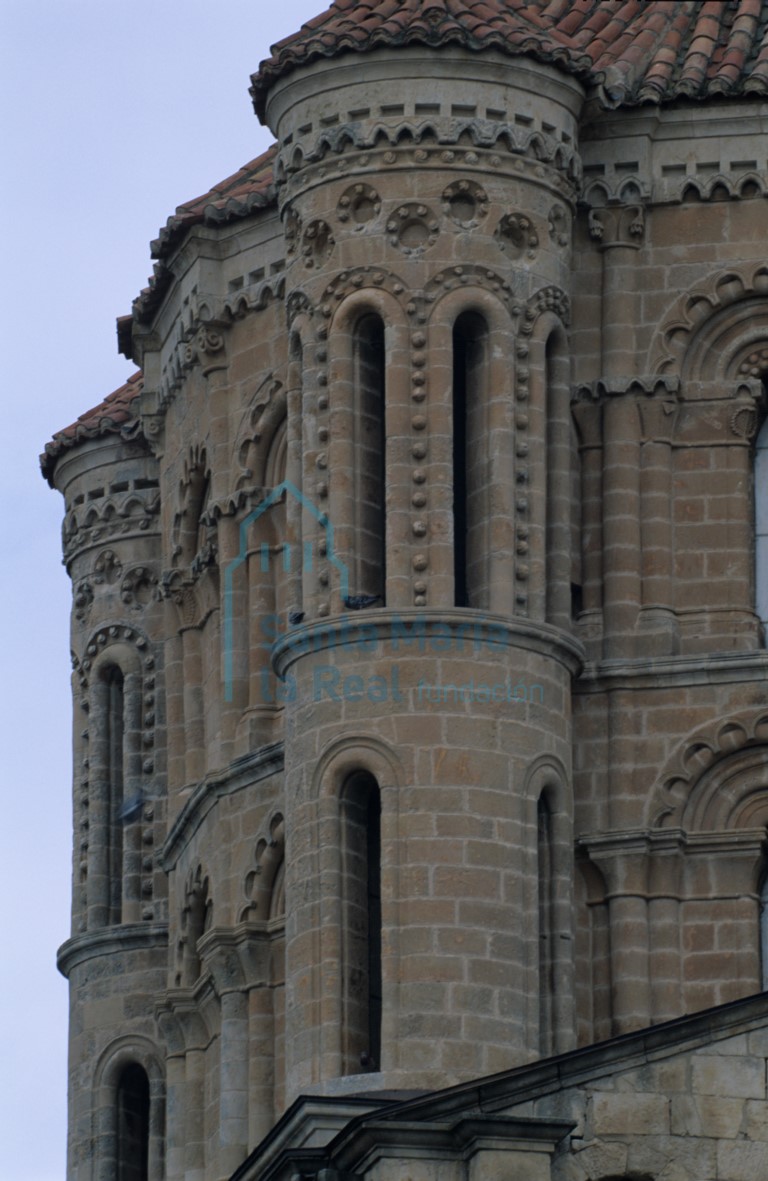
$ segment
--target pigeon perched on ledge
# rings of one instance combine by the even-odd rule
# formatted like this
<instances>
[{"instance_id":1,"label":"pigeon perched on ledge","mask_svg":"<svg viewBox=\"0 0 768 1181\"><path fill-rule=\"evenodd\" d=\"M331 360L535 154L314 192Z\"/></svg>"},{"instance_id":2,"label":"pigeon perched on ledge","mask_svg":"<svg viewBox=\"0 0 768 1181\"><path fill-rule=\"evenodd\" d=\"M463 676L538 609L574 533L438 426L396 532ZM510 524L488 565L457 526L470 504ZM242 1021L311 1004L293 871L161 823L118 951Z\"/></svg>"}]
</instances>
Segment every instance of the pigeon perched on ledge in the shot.
<instances>
[{"instance_id":1,"label":"pigeon perched on ledge","mask_svg":"<svg viewBox=\"0 0 768 1181\"><path fill-rule=\"evenodd\" d=\"M382 599L382 594L372 595L360 594L362 595L347 596L343 598L344 605L351 610L359 610L371 606Z\"/></svg>"},{"instance_id":2,"label":"pigeon perched on ledge","mask_svg":"<svg viewBox=\"0 0 768 1181\"><path fill-rule=\"evenodd\" d=\"M304 620L305 612L301 611L290 611L288 617L288 623L293 626L300 624Z\"/></svg>"}]
</instances>

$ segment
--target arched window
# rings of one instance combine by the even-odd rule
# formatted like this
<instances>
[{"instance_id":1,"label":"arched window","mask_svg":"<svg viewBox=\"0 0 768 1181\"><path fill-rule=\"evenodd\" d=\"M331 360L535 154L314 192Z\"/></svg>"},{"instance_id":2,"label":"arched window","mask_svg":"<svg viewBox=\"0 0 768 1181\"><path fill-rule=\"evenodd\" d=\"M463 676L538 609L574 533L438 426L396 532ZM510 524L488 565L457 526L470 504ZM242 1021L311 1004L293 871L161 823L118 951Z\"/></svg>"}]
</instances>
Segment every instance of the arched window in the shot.
<instances>
[{"instance_id":1,"label":"arched window","mask_svg":"<svg viewBox=\"0 0 768 1181\"><path fill-rule=\"evenodd\" d=\"M347 779L342 790L342 866L344 909L343 921L344 1001L344 1073L381 1069L382 970L381 910L381 810L380 791L374 776L367 772L356 772Z\"/></svg>"},{"instance_id":2,"label":"arched window","mask_svg":"<svg viewBox=\"0 0 768 1181\"><path fill-rule=\"evenodd\" d=\"M355 438L354 458L355 474L353 509L355 516L355 584L352 592L384 596L386 581L386 499L385 464L386 441L385 418L385 336L383 319L370 312L359 319L354 327L353 348L355 402L354 424Z\"/></svg>"},{"instance_id":3,"label":"arched window","mask_svg":"<svg viewBox=\"0 0 768 1181\"><path fill-rule=\"evenodd\" d=\"M545 1057L553 1052L554 1004L554 898L552 832L552 817L545 793L541 793L537 802L537 873L539 1004L539 1033L540 1053Z\"/></svg>"},{"instance_id":4,"label":"arched window","mask_svg":"<svg viewBox=\"0 0 768 1181\"><path fill-rule=\"evenodd\" d=\"M488 412L487 372L488 368L488 331L486 321L475 312L465 312L456 319L453 331L453 508L454 534L454 599L456 607L487 607L489 599L489 568L490 488L489 439L486 427Z\"/></svg>"},{"instance_id":5,"label":"arched window","mask_svg":"<svg viewBox=\"0 0 768 1181\"><path fill-rule=\"evenodd\" d=\"M107 849L108 909L108 923L120 923L122 919L123 873L123 821L122 817L125 771L124 760L125 709L123 672L116 666L112 665L105 669L103 679L104 683L108 798Z\"/></svg>"},{"instance_id":6,"label":"arched window","mask_svg":"<svg viewBox=\"0 0 768 1181\"><path fill-rule=\"evenodd\" d=\"M132 1062L124 1067L119 1078L116 1097L117 1167L116 1181L149 1181L150 1102L150 1089L147 1074L141 1066Z\"/></svg>"},{"instance_id":7,"label":"arched window","mask_svg":"<svg viewBox=\"0 0 768 1181\"><path fill-rule=\"evenodd\" d=\"M755 603L757 615L762 623L765 643L768 636L768 418L757 436L755 448L754 473L755 559Z\"/></svg>"}]
</instances>

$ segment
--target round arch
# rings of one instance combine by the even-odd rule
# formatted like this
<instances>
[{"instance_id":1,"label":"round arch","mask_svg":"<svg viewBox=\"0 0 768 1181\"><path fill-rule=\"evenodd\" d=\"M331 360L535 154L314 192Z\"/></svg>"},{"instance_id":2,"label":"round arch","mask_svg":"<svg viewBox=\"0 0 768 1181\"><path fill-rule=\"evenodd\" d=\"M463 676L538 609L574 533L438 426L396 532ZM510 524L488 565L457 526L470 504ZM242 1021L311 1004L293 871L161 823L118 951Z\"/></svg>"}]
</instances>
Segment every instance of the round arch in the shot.
<instances>
[{"instance_id":1,"label":"round arch","mask_svg":"<svg viewBox=\"0 0 768 1181\"><path fill-rule=\"evenodd\" d=\"M114 1181L119 1166L120 1136L118 1106L121 1082L127 1070L138 1067L146 1078L149 1095L149 1106L146 1149L148 1165L147 1173L148 1181L163 1181L165 1173L164 1162L165 1128L165 1077L158 1048L152 1040L142 1035L126 1035L109 1044L98 1059L94 1075L92 1116L94 1141L97 1146L96 1181Z\"/></svg>"}]
</instances>

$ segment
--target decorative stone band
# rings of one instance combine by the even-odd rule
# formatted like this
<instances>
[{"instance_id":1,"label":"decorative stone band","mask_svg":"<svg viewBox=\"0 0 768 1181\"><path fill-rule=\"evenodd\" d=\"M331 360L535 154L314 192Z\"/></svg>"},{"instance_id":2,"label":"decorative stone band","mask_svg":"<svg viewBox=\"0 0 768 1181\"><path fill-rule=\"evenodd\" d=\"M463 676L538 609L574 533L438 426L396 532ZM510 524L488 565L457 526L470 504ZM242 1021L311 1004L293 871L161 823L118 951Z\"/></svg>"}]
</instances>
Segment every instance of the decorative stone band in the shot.
<instances>
[{"instance_id":1,"label":"decorative stone band","mask_svg":"<svg viewBox=\"0 0 768 1181\"><path fill-rule=\"evenodd\" d=\"M476 118L468 121L454 119L411 121L398 120L343 124L322 132L306 153L297 147L283 148L276 159L275 176L279 188L288 179L311 169L310 174L302 182L316 176L318 165L334 172L348 170L350 153L363 153L355 158L355 172L370 165L418 164L423 167L432 159L439 164L478 164L491 151L499 169L509 156L526 157L538 165L547 165L568 182L569 189L580 181L581 163L577 151L544 131L518 127L513 124ZM472 144L470 152L463 146L469 138ZM380 149L383 140L388 150L382 155Z\"/></svg>"},{"instance_id":2,"label":"decorative stone band","mask_svg":"<svg viewBox=\"0 0 768 1181\"><path fill-rule=\"evenodd\" d=\"M57 968L67 979L74 968L92 959L109 955L129 955L135 952L143 952L161 949L167 955L168 941L168 927L166 923L125 924L80 934L66 941L59 949L57 956Z\"/></svg>"},{"instance_id":3,"label":"decorative stone band","mask_svg":"<svg viewBox=\"0 0 768 1181\"><path fill-rule=\"evenodd\" d=\"M629 393L648 396L666 396L676 394L680 391L681 383L678 376L653 374L649 375L613 376L609 378L599 378L593 381L575 385L572 389L572 401L596 401L604 397Z\"/></svg>"},{"instance_id":4,"label":"decorative stone band","mask_svg":"<svg viewBox=\"0 0 768 1181\"><path fill-rule=\"evenodd\" d=\"M495 648L522 649L550 657L562 665L572 674L577 674L584 665L585 655L582 645L572 636L554 626L468 609L431 612L412 608L399 611L378 610L361 620L344 617L329 618L317 623L304 625L279 640L273 650L273 668L281 679L302 655L358 644L365 647L374 642L387 643L407 653L434 644L438 649L451 643L489 645Z\"/></svg>"}]
</instances>

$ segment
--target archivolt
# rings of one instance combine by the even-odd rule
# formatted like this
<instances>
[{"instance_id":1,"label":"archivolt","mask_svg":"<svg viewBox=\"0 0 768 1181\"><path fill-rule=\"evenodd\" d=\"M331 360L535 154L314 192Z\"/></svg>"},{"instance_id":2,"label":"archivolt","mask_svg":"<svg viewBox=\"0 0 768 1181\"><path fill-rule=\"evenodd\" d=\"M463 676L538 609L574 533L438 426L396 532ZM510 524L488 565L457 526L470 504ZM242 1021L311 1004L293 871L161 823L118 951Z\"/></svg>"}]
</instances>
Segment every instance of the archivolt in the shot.
<instances>
[{"instance_id":1,"label":"archivolt","mask_svg":"<svg viewBox=\"0 0 768 1181\"><path fill-rule=\"evenodd\" d=\"M694 732L677 751L664 770L660 786L650 797L647 820L652 828L681 828L688 832L715 831L761 827L768 823L768 711L742 713L707 725Z\"/></svg>"},{"instance_id":2,"label":"archivolt","mask_svg":"<svg viewBox=\"0 0 768 1181\"><path fill-rule=\"evenodd\" d=\"M746 354L758 344L768 343L768 266L752 264L728 269L710 276L708 280L681 296L672 307L657 331L650 348L648 372L679 375L692 381L737 379Z\"/></svg>"}]
</instances>

